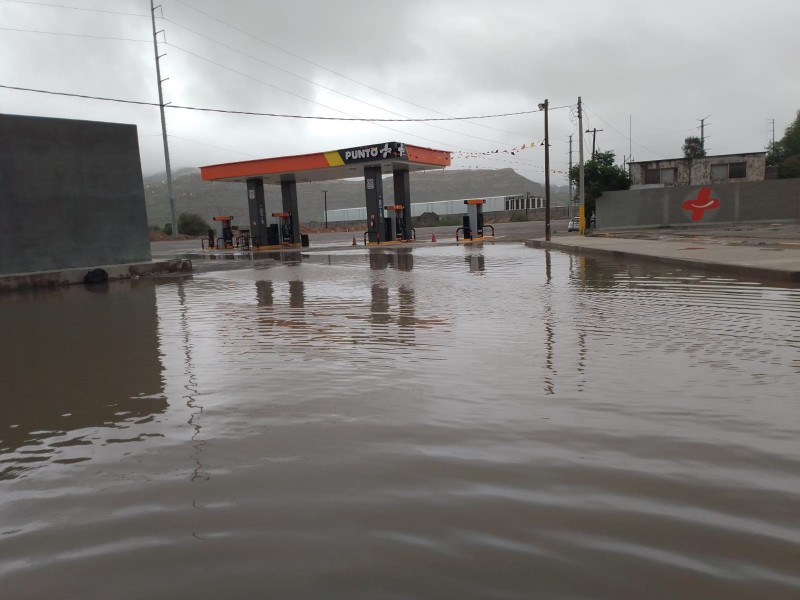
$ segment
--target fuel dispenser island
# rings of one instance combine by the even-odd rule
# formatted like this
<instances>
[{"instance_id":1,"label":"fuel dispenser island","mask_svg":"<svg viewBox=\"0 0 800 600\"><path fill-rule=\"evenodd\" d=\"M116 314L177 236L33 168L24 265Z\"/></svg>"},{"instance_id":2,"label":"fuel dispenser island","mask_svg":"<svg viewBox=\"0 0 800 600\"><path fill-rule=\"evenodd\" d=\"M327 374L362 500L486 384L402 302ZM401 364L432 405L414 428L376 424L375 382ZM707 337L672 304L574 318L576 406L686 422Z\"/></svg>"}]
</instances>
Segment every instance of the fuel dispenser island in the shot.
<instances>
[{"instance_id":1,"label":"fuel dispenser island","mask_svg":"<svg viewBox=\"0 0 800 600\"><path fill-rule=\"evenodd\" d=\"M483 206L485 203L485 199L474 199L470 200L465 200L464 203L467 207L467 213L463 218L463 226L456 230L456 238L457 242L467 243L471 242L490 241L494 241L494 228L490 225L484 225ZM491 235L484 235L484 228L491 228ZM463 236L459 239L459 232L463 232Z\"/></svg>"}]
</instances>

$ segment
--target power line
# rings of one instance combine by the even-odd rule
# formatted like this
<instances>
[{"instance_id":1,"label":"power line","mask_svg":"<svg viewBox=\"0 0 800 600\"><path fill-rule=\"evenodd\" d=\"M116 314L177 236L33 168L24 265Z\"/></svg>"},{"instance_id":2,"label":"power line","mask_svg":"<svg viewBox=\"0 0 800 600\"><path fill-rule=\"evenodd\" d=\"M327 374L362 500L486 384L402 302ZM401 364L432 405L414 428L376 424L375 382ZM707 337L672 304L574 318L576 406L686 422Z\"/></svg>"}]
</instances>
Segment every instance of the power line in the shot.
<instances>
[{"instance_id":1,"label":"power line","mask_svg":"<svg viewBox=\"0 0 800 600\"><path fill-rule=\"evenodd\" d=\"M262 43L318 68L373 91L377 92L419 108L448 117L452 116L405 99L396 95L384 91L347 76L329 68L321 64L306 58L236 26L216 17L209 13L191 5L182 0L174 0L177 2L215 21ZM518 135L517 133L499 129L478 123L471 123L472 125L490 128L507 134Z\"/></svg>"},{"instance_id":2,"label":"power line","mask_svg":"<svg viewBox=\"0 0 800 600\"><path fill-rule=\"evenodd\" d=\"M252 116L317 120L371 122L417 122L440 121L454 121L476 119L486 119L522 115L543 112L538 109L534 110L464 117L420 118L400 119L375 118L367 117L338 117L303 115L262 112L222 109L167 104L164 108L228 114L234 114ZM6 85L0 84L0 88L28 92L120 103L159 107L158 103L88 95ZM563 106L548 108L552 110L571 108L572 104Z\"/></svg>"},{"instance_id":3,"label":"power line","mask_svg":"<svg viewBox=\"0 0 800 600\"><path fill-rule=\"evenodd\" d=\"M100 36L84 34L76 34L57 32L34 30L4 27L0 27L0 30L19 32L42 34L50 35L74 37L123 41L140 42L151 42L151 40L113 37L109 36Z\"/></svg>"},{"instance_id":4,"label":"power line","mask_svg":"<svg viewBox=\"0 0 800 600\"><path fill-rule=\"evenodd\" d=\"M349 120L369 122L385 129L406 135L410 135L429 142L446 146L450 144L415 134L412 134L377 122L400 121L406 121L406 119L363 119L355 117L351 114L341 110L310 99L267 82L256 78L226 66L174 45L167 43L170 46L224 69L235 73L262 84L309 102L347 116L349 118L336 118L336 120ZM213 111L216 112L228 112L232 114L249 114L242 111ZM190 109L204 111L207 109L194 108ZM181 107L188 109L190 107Z\"/></svg>"},{"instance_id":5,"label":"power line","mask_svg":"<svg viewBox=\"0 0 800 600\"><path fill-rule=\"evenodd\" d=\"M286 69L239 50L229 45L214 39L168 19L164 18L164 21L183 29L239 54L316 86L355 101L399 117L408 118L407 116L360 99L337 90L331 87L324 85ZM301 98L310 102L314 102L332 110L338 110L331 107L309 99L269 83L267 83L213 61L173 44L166 42L166 44L202 60L206 61L258 82ZM447 132L487 142L512 146L513 144L488 139L440 127L433 125L437 128Z\"/></svg>"},{"instance_id":6,"label":"power line","mask_svg":"<svg viewBox=\"0 0 800 600\"><path fill-rule=\"evenodd\" d=\"M598 113L594 113L597 118L599 119L614 131L632 144L634 144L654 154L663 158L669 158L664 155L655 151L650 148L643 145L637 142L633 142L631 138L618 130L606 120L601 117ZM585 110L587 108L585 102L583 106Z\"/></svg>"},{"instance_id":7,"label":"power line","mask_svg":"<svg viewBox=\"0 0 800 600\"><path fill-rule=\"evenodd\" d=\"M91 12L111 14L117 15L150 18L150 16L146 14L129 13L98 9L86 8L64 5L39 2L35 2L28 0L2 0L6 2L12 2L20 4L24 4L57 8L73 10Z\"/></svg>"}]
</instances>

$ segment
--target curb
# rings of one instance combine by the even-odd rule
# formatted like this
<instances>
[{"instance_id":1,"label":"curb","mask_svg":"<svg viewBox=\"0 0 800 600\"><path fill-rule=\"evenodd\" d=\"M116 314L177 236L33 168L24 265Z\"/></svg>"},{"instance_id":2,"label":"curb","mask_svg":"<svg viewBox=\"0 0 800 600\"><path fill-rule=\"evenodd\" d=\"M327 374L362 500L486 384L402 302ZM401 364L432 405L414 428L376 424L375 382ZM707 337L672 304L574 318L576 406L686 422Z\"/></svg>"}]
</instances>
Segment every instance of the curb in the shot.
<instances>
[{"instance_id":1,"label":"curb","mask_svg":"<svg viewBox=\"0 0 800 600\"><path fill-rule=\"evenodd\" d=\"M79 267L50 271L4 275L0 275L0 292L45 287L53 287L83 283L83 279L87 272L95 268L101 268L107 272L109 281L135 278L173 273L188 273L192 271L192 264L190 260L182 259L172 259L119 265L107 265Z\"/></svg>"},{"instance_id":2,"label":"curb","mask_svg":"<svg viewBox=\"0 0 800 600\"><path fill-rule=\"evenodd\" d=\"M621 260L632 261L645 261L659 264L674 265L720 273L751 279L775 281L787 283L800 283L800 271L796 270L774 269L738 264L732 264L666 256L653 255L621 250L573 245L550 241L538 240L525 240L525 245L532 248L561 251L585 256L596 255L601 255Z\"/></svg>"}]
</instances>

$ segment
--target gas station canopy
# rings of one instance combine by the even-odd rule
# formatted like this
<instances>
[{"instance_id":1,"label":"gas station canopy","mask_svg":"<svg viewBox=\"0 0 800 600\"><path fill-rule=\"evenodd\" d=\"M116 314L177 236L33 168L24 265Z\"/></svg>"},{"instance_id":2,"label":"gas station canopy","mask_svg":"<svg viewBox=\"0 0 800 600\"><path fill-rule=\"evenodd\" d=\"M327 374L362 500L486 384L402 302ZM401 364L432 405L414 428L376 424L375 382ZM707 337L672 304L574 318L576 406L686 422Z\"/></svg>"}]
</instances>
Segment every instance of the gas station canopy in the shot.
<instances>
[{"instance_id":1,"label":"gas station canopy","mask_svg":"<svg viewBox=\"0 0 800 600\"><path fill-rule=\"evenodd\" d=\"M202 181L236 181L245 182L249 179L258 178L269 184L278 184L291 181L296 183L315 182L362 177L366 167L381 167L382 172L405 171L409 172L445 168L451 164L450 152L393 142L387 142L365 146L312 154L260 159L200 167Z\"/></svg>"}]
</instances>

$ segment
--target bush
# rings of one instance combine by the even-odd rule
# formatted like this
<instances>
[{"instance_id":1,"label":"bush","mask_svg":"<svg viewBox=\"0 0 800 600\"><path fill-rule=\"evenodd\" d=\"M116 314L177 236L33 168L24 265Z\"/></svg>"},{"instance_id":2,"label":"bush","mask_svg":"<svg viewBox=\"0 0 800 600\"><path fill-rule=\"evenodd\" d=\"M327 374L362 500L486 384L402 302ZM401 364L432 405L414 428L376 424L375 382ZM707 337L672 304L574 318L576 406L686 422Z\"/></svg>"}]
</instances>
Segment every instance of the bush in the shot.
<instances>
[{"instance_id":1,"label":"bush","mask_svg":"<svg viewBox=\"0 0 800 600\"><path fill-rule=\"evenodd\" d=\"M191 213L180 213L178 220L178 231L179 233L191 236L205 236L211 228L205 220L199 215Z\"/></svg>"},{"instance_id":2,"label":"bush","mask_svg":"<svg viewBox=\"0 0 800 600\"><path fill-rule=\"evenodd\" d=\"M162 231L166 234L171 236L172 234L172 224L170 223L166 223L163 228Z\"/></svg>"},{"instance_id":3,"label":"bush","mask_svg":"<svg viewBox=\"0 0 800 600\"><path fill-rule=\"evenodd\" d=\"M778 167L778 178L782 179L789 178L800 178L800 155L795 155L784 160Z\"/></svg>"}]
</instances>

